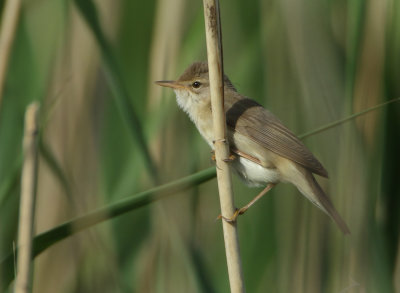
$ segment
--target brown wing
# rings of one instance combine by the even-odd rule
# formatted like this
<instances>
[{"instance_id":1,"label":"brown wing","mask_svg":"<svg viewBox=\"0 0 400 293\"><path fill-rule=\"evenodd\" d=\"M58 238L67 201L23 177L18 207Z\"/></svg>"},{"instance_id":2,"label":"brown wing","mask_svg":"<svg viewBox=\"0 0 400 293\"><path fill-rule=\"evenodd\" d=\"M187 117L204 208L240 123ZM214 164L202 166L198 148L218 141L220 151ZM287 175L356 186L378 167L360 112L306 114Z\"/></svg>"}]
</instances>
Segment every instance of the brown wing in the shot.
<instances>
[{"instance_id":1,"label":"brown wing","mask_svg":"<svg viewBox=\"0 0 400 293\"><path fill-rule=\"evenodd\" d=\"M233 99L225 100L226 117L228 126L243 135L249 138L258 144L271 151L279 155L296 162L313 172L324 177L328 177L327 172L321 164L298 138L276 118L273 114L251 99L242 98L237 93Z\"/></svg>"}]
</instances>

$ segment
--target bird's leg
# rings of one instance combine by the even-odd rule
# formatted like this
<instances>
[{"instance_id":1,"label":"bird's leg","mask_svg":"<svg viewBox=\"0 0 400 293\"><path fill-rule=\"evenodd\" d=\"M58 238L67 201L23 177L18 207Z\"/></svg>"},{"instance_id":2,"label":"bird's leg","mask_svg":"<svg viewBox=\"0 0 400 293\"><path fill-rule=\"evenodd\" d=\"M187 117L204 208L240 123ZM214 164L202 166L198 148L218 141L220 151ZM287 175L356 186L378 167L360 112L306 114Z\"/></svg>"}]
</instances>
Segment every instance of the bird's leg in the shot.
<instances>
[{"instance_id":1,"label":"bird's leg","mask_svg":"<svg viewBox=\"0 0 400 293\"><path fill-rule=\"evenodd\" d=\"M227 218L221 215L219 215L217 219L223 219L228 222L231 223L235 222L237 217L240 215L244 214L252 205L262 197L276 185L272 183L270 183L255 197L246 205L239 209L236 209L236 210L231 218Z\"/></svg>"}]
</instances>

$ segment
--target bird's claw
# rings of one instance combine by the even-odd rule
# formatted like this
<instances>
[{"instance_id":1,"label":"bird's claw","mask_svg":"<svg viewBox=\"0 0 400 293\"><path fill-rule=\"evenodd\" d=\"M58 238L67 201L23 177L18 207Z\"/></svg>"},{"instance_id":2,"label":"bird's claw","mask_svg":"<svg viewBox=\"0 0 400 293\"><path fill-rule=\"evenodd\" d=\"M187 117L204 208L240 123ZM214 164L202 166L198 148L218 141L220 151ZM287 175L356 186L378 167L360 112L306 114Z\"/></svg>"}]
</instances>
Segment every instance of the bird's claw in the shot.
<instances>
[{"instance_id":1,"label":"bird's claw","mask_svg":"<svg viewBox=\"0 0 400 293\"><path fill-rule=\"evenodd\" d=\"M234 154L230 154L228 158L222 160L225 162L230 162L236 159L236 156ZM211 160L215 162L216 161L216 157L214 149L212 152L211 150Z\"/></svg>"},{"instance_id":2,"label":"bird's claw","mask_svg":"<svg viewBox=\"0 0 400 293\"><path fill-rule=\"evenodd\" d=\"M229 163L227 162L231 162L236 159L236 156L234 154L230 154L228 158L223 160L223 161Z\"/></svg>"},{"instance_id":3,"label":"bird's claw","mask_svg":"<svg viewBox=\"0 0 400 293\"><path fill-rule=\"evenodd\" d=\"M227 222L230 223L235 223L237 219L238 216L244 213L245 212L241 210L243 209L238 209L237 207L234 213L231 218L223 217L221 213L217 218L217 220L221 220L222 219Z\"/></svg>"}]
</instances>

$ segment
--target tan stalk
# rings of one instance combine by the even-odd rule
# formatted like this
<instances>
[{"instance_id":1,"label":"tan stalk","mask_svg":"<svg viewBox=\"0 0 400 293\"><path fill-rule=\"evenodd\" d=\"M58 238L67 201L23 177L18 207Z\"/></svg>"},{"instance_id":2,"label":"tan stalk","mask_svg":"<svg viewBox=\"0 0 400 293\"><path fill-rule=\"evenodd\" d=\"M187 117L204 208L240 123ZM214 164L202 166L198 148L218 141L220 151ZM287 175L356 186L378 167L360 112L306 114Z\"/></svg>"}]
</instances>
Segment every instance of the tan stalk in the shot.
<instances>
[{"instance_id":1,"label":"tan stalk","mask_svg":"<svg viewBox=\"0 0 400 293\"><path fill-rule=\"evenodd\" d=\"M21 192L19 218L18 241L17 277L16 278L15 293L22 293L31 292L31 269L33 228L35 204L35 197L37 178L38 154L38 144L37 140L38 130L38 121L37 117L39 107L38 103L34 103L28 106L25 116L25 125L23 145L24 155L24 162L22 171L21 186Z\"/></svg>"},{"instance_id":2,"label":"tan stalk","mask_svg":"<svg viewBox=\"0 0 400 293\"><path fill-rule=\"evenodd\" d=\"M14 38L17 25L19 17L19 13L21 4L21 0L9 0L5 2L5 3L1 26L0 35L0 108L2 103L3 89L7 68L8 63L10 56L11 49Z\"/></svg>"},{"instance_id":3,"label":"tan stalk","mask_svg":"<svg viewBox=\"0 0 400 293\"><path fill-rule=\"evenodd\" d=\"M219 192L221 208L221 215L226 218L231 218L235 212L235 208L233 198L233 192L229 164L228 160L230 155L228 142L226 138L226 123L224 106L222 48L220 23L219 4L218 0L203 0L204 10L209 74L214 132L214 144L216 160L217 174ZM236 222L230 223L222 219L229 278L231 291L235 293L245 292L241 263L238 236Z\"/></svg>"}]
</instances>

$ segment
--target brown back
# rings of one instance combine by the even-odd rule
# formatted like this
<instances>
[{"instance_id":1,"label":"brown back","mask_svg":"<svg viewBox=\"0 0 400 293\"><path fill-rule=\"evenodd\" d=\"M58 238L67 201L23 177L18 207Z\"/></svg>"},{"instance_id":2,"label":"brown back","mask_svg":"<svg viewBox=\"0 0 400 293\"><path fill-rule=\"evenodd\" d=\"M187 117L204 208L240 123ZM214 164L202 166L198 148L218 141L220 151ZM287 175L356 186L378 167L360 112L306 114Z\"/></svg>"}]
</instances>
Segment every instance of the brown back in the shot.
<instances>
[{"instance_id":1,"label":"brown back","mask_svg":"<svg viewBox=\"0 0 400 293\"><path fill-rule=\"evenodd\" d=\"M301 141L270 112L253 100L243 97L235 91L231 90L229 92L230 99L225 99L226 118L228 127L251 139L259 145L281 156L291 160L301 165L312 172L324 177L328 177L328 173L321 164Z\"/></svg>"}]
</instances>

